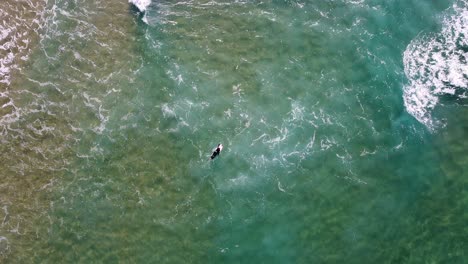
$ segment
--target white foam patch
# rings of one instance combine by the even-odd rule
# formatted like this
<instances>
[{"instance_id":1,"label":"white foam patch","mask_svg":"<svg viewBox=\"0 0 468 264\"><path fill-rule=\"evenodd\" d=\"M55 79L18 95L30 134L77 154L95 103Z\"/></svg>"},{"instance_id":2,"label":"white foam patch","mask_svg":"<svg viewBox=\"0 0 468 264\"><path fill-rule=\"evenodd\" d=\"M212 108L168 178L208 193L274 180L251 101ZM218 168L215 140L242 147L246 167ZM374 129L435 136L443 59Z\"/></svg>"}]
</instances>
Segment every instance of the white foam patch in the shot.
<instances>
[{"instance_id":1,"label":"white foam patch","mask_svg":"<svg viewBox=\"0 0 468 264\"><path fill-rule=\"evenodd\" d=\"M441 32L437 34L428 36L428 35L419 36L410 43L404 53L403 61L405 73L410 83L404 89L404 103L407 111L419 121L431 129L433 129L442 124L440 121L433 119L431 112L438 104L440 95L453 95L460 98L468 96L468 12L467 8L468 2L464 0L453 6L453 13L444 20Z\"/></svg>"},{"instance_id":2,"label":"white foam patch","mask_svg":"<svg viewBox=\"0 0 468 264\"><path fill-rule=\"evenodd\" d=\"M9 250L10 249L10 245L8 239L6 237L2 236L0 236L0 255L6 254Z\"/></svg>"},{"instance_id":3,"label":"white foam patch","mask_svg":"<svg viewBox=\"0 0 468 264\"><path fill-rule=\"evenodd\" d=\"M134 5L142 12L146 11L147 7L151 4L151 0L129 0L129 4L130 3Z\"/></svg>"},{"instance_id":4,"label":"white foam patch","mask_svg":"<svg viewBox=\"0 0 468 264\"><path fill-rule=\"evenodd\" d=\"M166 103L162 105L161 108L163 115L165 118L174 117L176 117L177 116L173 108L172 108Z\"/></svg>"}]
</instances>

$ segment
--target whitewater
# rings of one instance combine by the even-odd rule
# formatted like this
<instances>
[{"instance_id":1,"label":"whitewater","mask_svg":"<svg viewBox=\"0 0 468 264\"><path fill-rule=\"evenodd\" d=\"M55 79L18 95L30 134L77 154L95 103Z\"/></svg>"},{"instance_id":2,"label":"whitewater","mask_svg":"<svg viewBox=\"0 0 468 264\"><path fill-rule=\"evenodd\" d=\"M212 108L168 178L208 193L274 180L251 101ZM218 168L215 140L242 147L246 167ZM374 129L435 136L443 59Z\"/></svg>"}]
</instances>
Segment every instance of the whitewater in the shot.
<instances>
[{"instance_id":1,"label":"whitewater","mask_svg":"<svg viewBox=\"0 0 468 264\"><path fill-rule=\"evenodd\" d=\"M442 28L440 32L430 34L423 32L415 39L410 43L404 53L404 59L405 73L409 80L409 84L405 87L404 92L405 105L408 112L414 116L421 122L431 128L443 125L443 122L432 117L431 113L438 104L440 95L450 95L462 99L467 98L468 84L468 53L467 49L468 45L468 40L466 37L468 34L468 12L466 8L468 3L464 1L459 1L446 11L447 15L443 19L442 24Z\"/></svg>"}]
</instances>

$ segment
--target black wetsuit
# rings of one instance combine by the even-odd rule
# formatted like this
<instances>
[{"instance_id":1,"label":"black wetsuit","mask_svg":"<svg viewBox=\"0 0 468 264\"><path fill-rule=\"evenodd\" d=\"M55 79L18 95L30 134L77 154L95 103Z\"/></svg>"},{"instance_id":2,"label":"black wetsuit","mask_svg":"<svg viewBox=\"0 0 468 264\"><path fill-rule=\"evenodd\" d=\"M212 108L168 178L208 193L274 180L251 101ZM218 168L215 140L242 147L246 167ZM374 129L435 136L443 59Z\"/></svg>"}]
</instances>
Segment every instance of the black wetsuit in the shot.
<instances>
[{"instance_id":1,"label":"black wetsuit","mask_svg":"<svg viewBox=\"0 0 468 264\"><path fill-rule=\"evenodd\" d=\"M220 154L220 150L221 151L219 147L217 147L215 151L212 153L211 158L212 159L213 159Z\"/></svg>"}]
</instances>

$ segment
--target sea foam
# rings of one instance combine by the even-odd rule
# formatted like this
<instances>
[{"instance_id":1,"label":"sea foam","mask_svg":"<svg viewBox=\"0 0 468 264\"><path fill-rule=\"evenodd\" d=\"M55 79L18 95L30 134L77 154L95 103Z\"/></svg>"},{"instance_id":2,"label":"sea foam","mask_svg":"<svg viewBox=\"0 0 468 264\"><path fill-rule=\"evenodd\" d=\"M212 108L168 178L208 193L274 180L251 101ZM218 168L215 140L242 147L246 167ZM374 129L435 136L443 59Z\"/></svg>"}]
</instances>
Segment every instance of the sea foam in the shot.
<instances>
[{"instance_id":1,"label":"sea foam","mask_svg":"<svg viewBox=\"0 0 468 264\"><path fill-rule=\"evenodd\" d=\"M463 1L454 5L450 11L455 11L443 20L441 32L431 35L420 35L409 44L404 53L403 61L405 73L409 81L408 85L404 89L404 103L407 111L419 121L431 129L433 129L442 124L439 120L435 120L432 116L432 112L439 102L439 97L445 95L455 96L457 98L466 98L468 91L468 18L467 2Z\"/></svg>"},{"instance_id":2,"label":"sea foam","mask_svg":"<svg viewBox=\"0 0 468 264\"><path fill-rule=\"evenodd\" d=\"M35 1L24 1L19 3L15 3L12 1L7 1L0 5L0 15L1 19L0 28L0 84L9 85L13 69L20 69L18 62L27 60L31 49L31 41L36 38L43 23L42 17L45 5L43 1L33 2Z\"/></svg>"},{"instance_id":3,"label":"sea foam","mask_svg":"<svg viewBox=\"0 0 468 264\"><path fill-rule=\"evenodd\" d=\"M134 5L142 12L146 11L147 7L151 4L151 0L129 0L129 4L130 3Z\"/></svg>"}]
</instances>

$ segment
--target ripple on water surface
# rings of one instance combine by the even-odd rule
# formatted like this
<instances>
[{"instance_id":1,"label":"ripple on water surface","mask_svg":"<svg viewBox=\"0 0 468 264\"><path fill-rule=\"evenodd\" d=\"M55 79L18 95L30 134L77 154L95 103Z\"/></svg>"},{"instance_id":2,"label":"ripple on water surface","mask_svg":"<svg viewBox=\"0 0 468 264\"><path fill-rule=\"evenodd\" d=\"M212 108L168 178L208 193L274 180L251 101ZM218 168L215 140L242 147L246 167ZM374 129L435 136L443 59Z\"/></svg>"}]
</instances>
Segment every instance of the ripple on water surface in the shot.
<instances>
[{"instance_id":1,"label":"ripple on water surface","mask_svg":"<svg viewBox=\"0 0 468 264\"><path fill-rule=\"evenodd\" d=\"M432 146L433 136L405 111L402 98L404 74L402 55L407 45L424 26L413 20L439 11L419 8L419 1L390 2L346 1L319 2L281 1L254 2L250 1L132 1L140 11L127 2L77 1L47 1L44 11L41 39L16 77L9 77L9 86L0 95L2 107L2 176L0 202L0 253L18 262L101 262L210 263L268 262L275 263L352 262L401 262L431 258L441 262L461 257L464 240L454 235L461 225L465 198L463 187L464 146L455 144L454 138L463 138L463 128L443 136L438 143L451 142L443 152ZM219 158L209 161L210 149L220 142L225 147ZM451 244L449 256L440 240ZM439 235L441 228L451 229Z\"/></svg>"}]
</instances>

